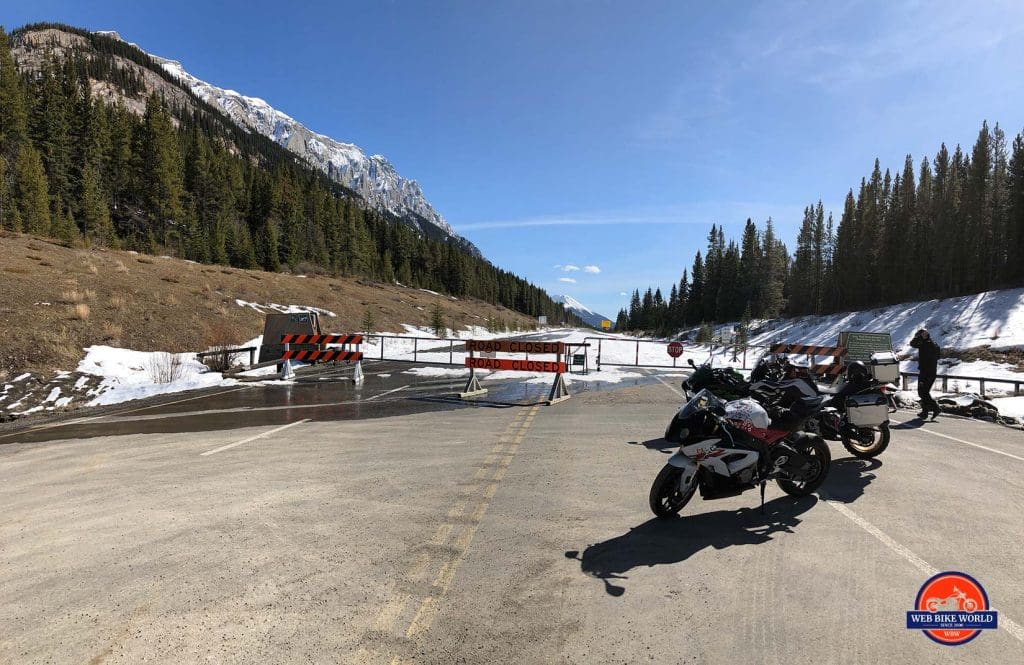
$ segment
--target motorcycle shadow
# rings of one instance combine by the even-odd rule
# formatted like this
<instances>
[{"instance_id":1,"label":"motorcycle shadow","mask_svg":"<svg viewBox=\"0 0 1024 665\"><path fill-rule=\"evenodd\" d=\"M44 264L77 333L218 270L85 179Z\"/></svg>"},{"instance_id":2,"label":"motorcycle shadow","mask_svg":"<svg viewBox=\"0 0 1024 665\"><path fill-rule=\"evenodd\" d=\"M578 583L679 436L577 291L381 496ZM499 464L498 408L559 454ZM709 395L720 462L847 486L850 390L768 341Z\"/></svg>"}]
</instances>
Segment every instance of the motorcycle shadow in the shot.
<instances>
[{"instance_id":1,"label":"motorcycle shadow","mask_svg":"<svg viewBox=\"0 0 1024 665\"><path fill-rule=\"evenodd\" d=\"M628 441L627 444L641 446L651 450L657 450L661 452L672 452L679 447L679 443L671 443L662 437L661 437L640 442L638 441Z\"/></svg>"},{"instance_id":2,"label":"motorcycle shadow","mask_svg":"<svg viewBox=\"0 0 1024 665\"><path fill-rule=\"evenodd\" d=\"M863 459L851 456L832 460L828 475L820 490L821 495L826 498L844 503L851 503L863 495L866 488L876 477L874 472L882 466L882 462L879 458Z\"/></svg>"},{"instance_id":3,"label":"motorcycle shadow","mask_svg":"<svg viewBox=\"0 0 1024 665\"><path fill-rule=\"evenodd\" d=\"M796 517L812 507L819 501L815 495L796 498L787 496L774 499L765 503L763 515L759 506L689 515L669 520L653 518L621 535L587 547L582 553L576 550L565 551L565 557L580 561L582 572L603 581L606 593L619 598L625 593L625 588L610 581L628 579L627 573L634 568L681 563L703 549L710 547L719 550L734 546L759 544L772 540L773 535L780 532L789 532L802 521Z\"/></svg>"}]
</instances>

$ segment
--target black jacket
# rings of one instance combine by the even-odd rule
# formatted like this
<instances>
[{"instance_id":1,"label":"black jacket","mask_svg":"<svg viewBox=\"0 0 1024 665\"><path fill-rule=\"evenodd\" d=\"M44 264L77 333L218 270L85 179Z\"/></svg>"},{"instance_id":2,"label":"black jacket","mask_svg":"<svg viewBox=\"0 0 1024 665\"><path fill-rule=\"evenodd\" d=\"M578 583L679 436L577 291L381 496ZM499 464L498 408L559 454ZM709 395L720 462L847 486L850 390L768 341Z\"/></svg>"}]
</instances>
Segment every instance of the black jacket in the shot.
<instances>
[{"instance_id":1,"label":"black jacket","mask_svg":"<svg viewBox=\"0 0 1024 665\"><path fill-rule=\"evenodd\" d=\"M916 336L910 341L910 346L919 349L919 357L918 362L920 374L924 376L935 376L937 372L937 365L940 354L940 347L930 338L926 339Z\"/></svg>"}]
</instances>

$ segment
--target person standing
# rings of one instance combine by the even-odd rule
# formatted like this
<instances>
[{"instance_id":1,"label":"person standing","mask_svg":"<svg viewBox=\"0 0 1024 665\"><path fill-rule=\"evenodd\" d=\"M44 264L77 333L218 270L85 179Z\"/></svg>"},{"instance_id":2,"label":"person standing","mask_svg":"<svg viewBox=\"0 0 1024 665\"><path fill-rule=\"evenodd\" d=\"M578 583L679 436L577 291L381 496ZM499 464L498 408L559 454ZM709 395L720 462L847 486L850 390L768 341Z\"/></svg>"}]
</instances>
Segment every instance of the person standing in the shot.
<instances>
[{"instance_id":1,"label":"person standing","mask_svg":"<svg viewBox=\"0 0 1024 665\"><path fill-rule=\"evenodd\" d=\"M933 419L939 415L940 407L931 396L930 392L937 376L937 366L940 355L940 348L930 336L929 332L923 328L917 331L909 345L918 350L918 366L919 370L918 389L922 411L918 414L918 418L926 418L929 413L933 413Z\"/></svg>"}]
</instances>

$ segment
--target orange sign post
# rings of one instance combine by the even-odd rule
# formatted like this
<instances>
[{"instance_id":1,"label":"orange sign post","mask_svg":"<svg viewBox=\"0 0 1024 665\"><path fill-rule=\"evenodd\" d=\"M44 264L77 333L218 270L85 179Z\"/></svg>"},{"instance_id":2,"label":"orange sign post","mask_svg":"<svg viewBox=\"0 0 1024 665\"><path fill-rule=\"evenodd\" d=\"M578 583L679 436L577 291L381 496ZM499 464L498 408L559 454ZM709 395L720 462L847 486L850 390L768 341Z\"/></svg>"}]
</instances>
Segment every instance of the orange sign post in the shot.
<instances>
[{"instance_id":1,"label":"orange sign post","mask_svg":"<svg viewBox=\"0 0 1024 665\"><path fill-rule=\"evenodd\" d=\"M465 361L466 366L470 369L470 376L464 391L459 396L465 398L484 394L488 391L481 386L475 373L477 369L556 373L555 378L547 403L553 404L571 397L564 381L563 375L566 370L566 364L563 360L567 346L562 342L546 342L511 340L468 340L466 345L469 354ZM516 354L521 353L526 355L526 359L502 359L490 357L474 357L474 352L490 354L501 353ZM555 361L529 360L529 354L555 354Z\"/></svg>"}]
</instances>

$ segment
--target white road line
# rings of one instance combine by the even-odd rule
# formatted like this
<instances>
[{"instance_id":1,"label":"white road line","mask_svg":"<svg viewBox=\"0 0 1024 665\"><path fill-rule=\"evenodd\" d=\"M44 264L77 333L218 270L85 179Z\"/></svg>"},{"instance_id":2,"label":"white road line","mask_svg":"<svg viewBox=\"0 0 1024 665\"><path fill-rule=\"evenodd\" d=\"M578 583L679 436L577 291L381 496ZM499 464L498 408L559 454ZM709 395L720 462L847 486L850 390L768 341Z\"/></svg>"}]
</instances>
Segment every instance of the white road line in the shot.
<instances>
[{"instance_id":1,"label":"white road line","mask_svg":"<svg viewBox=\"0 0 1024 665\"><path fill-rule=\"evenodd\" d=\"M250 437L200 454L202 456L208 456L256 440L298 425L308 422L311 419L303 419Z\"/></svg>"},{"instance_id":2,"label":"white road line","mask_svg":"<svg viewBox=\"0 0 1024 665\"><path fill-rule=\"evenodd\" d=\"M828 498L826 494L822 493L822 499L841 514L869 533L891 550L903 558L928 577L938 574L939 570L919 557L906 547L896 541L842 503ZM1024 627L1007 617L1004 613L1000 611L999 622L999 627L1004 629L1011 635L1019 641L1024 642Z\"/></svg>"},{"instance_id":3,"label":"white road line","mask_svg":"<svg viewBox=\"0 0 1024 665\"><path fill-rule=\"evenodd\" d=\"M935 436L947 439L968 445L1024 462L1024 458L1016 455L975 443L947 435L922 427L915 430L918 431L926 432ZM891 420L891 422L902 424L907 421L901 421Z\"/></svg>"},{"instance_id":4,"label":"white road line","mask_svg":"<svg viewBox=\"0 0 1024 665\"><path fill-rule=\"evenodd\" d=\"M658 375L654 373L654 377L671 391L680 397L685 397L682 392L681 392L663 379Z\"/></svg>"},{"instance_id":5,"label":"white road line","mask_svg":"<svg viewBox=\"0 0 1024 665\"><path fill-rule=\"evenodd\" d=\"M411 387L410 385L406 385L387 391L380 393L364 399L361 401L370 401L374 399L400 391Z\"/></svg>"}]
</instances>

